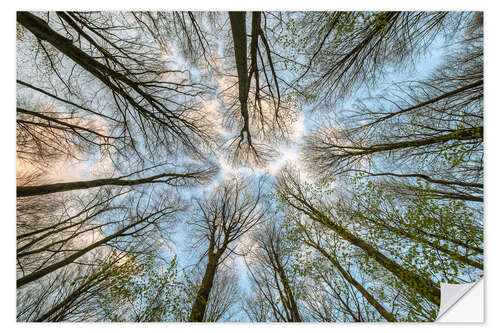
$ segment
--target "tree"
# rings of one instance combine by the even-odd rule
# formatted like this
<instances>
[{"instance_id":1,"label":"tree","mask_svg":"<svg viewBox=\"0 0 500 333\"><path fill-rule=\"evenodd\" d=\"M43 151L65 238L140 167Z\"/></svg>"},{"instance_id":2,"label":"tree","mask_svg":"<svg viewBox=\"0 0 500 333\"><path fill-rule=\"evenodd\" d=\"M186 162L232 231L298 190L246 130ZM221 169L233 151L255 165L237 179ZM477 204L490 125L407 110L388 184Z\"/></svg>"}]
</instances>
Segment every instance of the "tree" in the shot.
<instances>
[{"instance_id":1,"label":"tree","mask_svg":"<svg viewBox=\"0 0 500 333\"><path fill-rule=\"evenodd\" d=\"M355 277L346 270L340 262L339 257L335 252L331 253L322 247L319 240L314 240L304 225L297 221L296 223L299 228L304 238L303 243L313 248L326 258L347 282L358 290L367 301L369 303L375 308L384 319L390 322L395 322L397 321L394 315L389 312L383 305L379 303L376 299L362 284L357 281ZM345 306L356 321L360 321L362 317L362 314L354 315L348 306ZM317 233L315 238L319 238ZM321 275L321 271L317 273Z\"/></svg>"},{"instance_id":2,"label":"tree","mask_svg":"<svg viewBox=\"0 0 500 333\"><path fill-rule=\"evenodd\" d=\"M238 77L238 92L241 116L243 120L243 126L239 135L238 149L242 143L247 143L250 150L257 154L256 148L252 142L252 135L250 132L249 117L249 94L252 78L254 78L255 90L254 94L255 98L254 108L253 112L260 114L260 120L264 129L264 114L261 86L259 75L261 70L264 74L269 92L263 94L270 94L274 106L275 120L279 121L279 115L281 100L279 84L278 78L274 67L271 54L271 50L264 31L261 26L262 12L252 12L250 51L250 70L248 70L247 59L248 55L246 25L246 12L229 12L229 16L234 47L234 54ZM269 80L264 61L259 46L259 40L263 43L271 73L270 76L274 82L276 98L273 93L273 89ZM260 58L260 69L258 63L257 54Z\"/></svg>"},{"instance_id":3,"label":"tree","mask_svg":"<svg viewBox=\"0 0 500 333\"><path fill-rule=\"evenodd\" d=\"M288 30L282 37L283 42L301 63L293 62L293 67L299 74L293 85L301 85L300 94L327 105L346 98L359 88L372 87L386 74L389 66L402 68L416 60L432 43L441 31L447 31L449 36L453 36L453 31L469 13L431 12L406 12L383 11L379 12L316 12L290 13L286 23Z\"/></svg>"},{"instance_id":4,"label":"tree","mask_svg":"<svg viewBox=\"0 0 500 333\"><path fill-rule=\"evenodd\" d=\"M410 270L400 265L395 261L385 255L375 247L353 232L343 225L342 221L337 220L333 217L329 216L329 208L319 208L312 203L302 188L299 182L290 175L285 173L280 179L278 187L278 193L282 200L296 210L301 212L317 223L319 223L333 230L338 236L342 238L353 246L357 247L366 253L370 257L393 274L410 288L436 305L439 305L440 299L440 291L437 284L433 281Z\"/></svg>"},{"instance_id":5,"label":"tree","mask_svg":"<svg viewBox=\"0 0 500 333\"><path fill-rule=\"evenodd\" d=\"M202 281L193 304L189 321L200 321L204 319L209 297L218 268L230 254L236 252L237 240L254 226L261 221L267 210L261 203L261 192L264 180L258 180L257 191L253 193L248 180L234 179L220 185L212 196L207 199L195 199L197 210L190 223L197 235L198 242L208 246L202 258L206 260L206 266Z\"/></svg>"},{"instance_id":6,"label":"tree","mask_svg":"<svg viewBox=\"0 0 500 333\"><path fill-rule=\"evenodd\" d=\"M311 166L321 175L359 172L368 177L379 177L393 183L402 195L413 195L424 190L438 198L456 199L475 202L482 202L483 147L483 73L482 29L480 13L463 17L462 23L469 31L456 42L461 47L451 48L443 63L427 79L394 84L381 95L360 101L344 117L337 117L340 127L332 124L319 129L307 139L305 155ZM417 185L416 180L423 181L423 186Z\"/></svg>"},{"instance_id":7,"label":"tree","mask_svg":"<svg viewBox=\"0 0 500 333\"><path fill-rule=\"evenodd\" d=\"M98 206L94 205L79 213L58 223L54 223L50 226L26 233L20 235L19 239L25 242L18 250L17 257L22 276L17 279L17 288L22 287L66 266L102 247L109 247L126 250L131 243L141 244L136 252L155 250L147 247L156 239L155 233L161 237L163 232L174 219L176 213L183 209L178 201L169 202L166 196L155 202L151 196L140 195L135 198L130 196L123 206L114 207ZM92 221L97 218L104 218L100 224ZM115 211L122 213L114 215ZM24 272L27 267L28 272Z\"/></svg>"},{"instance_id":8,"label":"tree","mask_svg":"<svg viewBox=\"0 0 500 333\"><path fill-rule=\"evenodd\" d=\"M253 235L252 240L252 247L248 255L249 258L247 264L249 273L258 302L266 302L266 308L272 309L273 316L275 321L296 322L302 321L297 303L296 290L293 285L294 275L288 267L289 263L292 259L292 250L288 248L279 229L280 226L277 220L271 220ZM246 311L252 315L252 308L255 305L251 303L247 303L248 310ZM254 317L259 312L253 312Z\"/></svg>"},{"instance_id":9,"label":"tree","mask_svg":"<svg viewBox=\"0 0 500 333\"><path fill-rule=\"evenodd\" d=\"M104 321L123 322L148 322L171 321L182 321L189 310L189 295L187 291L188 286L179 271L177 260L175 257L169 261L159 261L154 257L149 257L144 261L135 265L135 274L126 278L117 279L112 288L98 294L97 307Z\"/></svg>"},{"instance_id":10,"label":"tree","mask_svg":"<svg viewBox=\"0 0 500 333\"><path fill-rule=\"evenodd\" d=\"M107 178L84 181L80 181L67 183L61 183L30 186L17 186L17 197L23 197L40 195L91 188L110 185L119 186L132 186L144 184L159 183L174 185L187 185L190 180L199 181L204 178L207 179L214 170L207 169L193 172L187 172L182 174L170 173L165 173L157 174L147 178L131 179L122 179L128 176L124 176L115 178Z\"/></svg>"},{"instance_id":11,"label":"tree","mask_svg":"<svg viewBox=\"0 0 500 333\"><path fill-rule=\"evenodd\" d=\"M164 67L153 56L156 52L148 55L147 41L140 43L141 53L136 52L137 45L133 40L127 41L123 31L118 36L113 34L121 29L115 27L113 20L119 20L119 17L100 13L93 14L57 12L60 28L66 36L53 29L48 23L38 16L27 12L17 12L17 21L34 35L43 49L46 42L102 83L110 91L123 120L129 118L135 121L135 128L145 134L146 148L152 151L153 146L169 150L174 139L191 149L197 149L189 133L206 139L204 132L197 127L192 117L187 117L187 112L191 107L189 99L195 99L200 93L196 85L185 85L181 82L177 83L163 79L164 74L177 73ZM121 120L125 131L130 137L134 136L127 121ZM175 96L161 95L165 92L179 94L184 100L177 100ZM96 26L95 20L99 21L105 26ZM136 113L129 115L131 107ZM150 140L154 136L157 142ZM135 27L127 29L133 31ZM72 42L77 41L78 46ZM103 48L100 43L107 46ZM97 16L94 21L93 15Z\"/></svg>"},{"instance_id":12,"label":"tree","mask_svg":"<svg viewBox=\"0 0 500 333\"><path fill-rule=\"evenodd\" d=\"M181 150L201 155L199 145L210 141L210 133L204 129L196 113L204 87L186 79L185 74L161 59L161 49L144 34L139 38L132 37L133 33L142 31L141 27L133 25L129 14L85 13L36 13L18 12L18 61L25 61L18 74L18 105L17 110L18 158L24 162L18 177L18 289L20 294L28 294L52 281L51 288L30 298L20 298L25 304L44 304L44 297L58 295L52 309L31 316L29 320L70 320L61 311L71 308L81 300L88 311L93 300L88 295L111 282L112 276L102 274L72 289L65 287L66 275L88 265L93 267L92 259L113 250L132 255L140 262L148 255L158 255L159 243L167 240L176 215L184 206L163 183L175 186L192 185L209 178L215 169L197 168L183 155L184 162L176 165L174 157ZM46 177L47 169L64 160L85 160L94 164L100 158L108 158L114 167L110 173L89 181L53 182ZM134 189L109 189L106 185L130 186ZM77 189L85 189L77 193L67 193Z\"/></svg>"},{"instance_id":13,"label":"tree","mask_svg":"<svg viewBox=\"0 0 500 333\"><path fill-rule=\"evenodd\" d=\"M241 289L239 285L239 271L233 265L222 263L217 269L207 303L202 322L222 322L231 321L236 314L237 306L240 301L240 295ZM193 273L186 277L188 279L190 300L187 314L183 321L189 321L191 308L203 279L204 275L204 271L197 266Z\"/></svg>"}]
</instances>

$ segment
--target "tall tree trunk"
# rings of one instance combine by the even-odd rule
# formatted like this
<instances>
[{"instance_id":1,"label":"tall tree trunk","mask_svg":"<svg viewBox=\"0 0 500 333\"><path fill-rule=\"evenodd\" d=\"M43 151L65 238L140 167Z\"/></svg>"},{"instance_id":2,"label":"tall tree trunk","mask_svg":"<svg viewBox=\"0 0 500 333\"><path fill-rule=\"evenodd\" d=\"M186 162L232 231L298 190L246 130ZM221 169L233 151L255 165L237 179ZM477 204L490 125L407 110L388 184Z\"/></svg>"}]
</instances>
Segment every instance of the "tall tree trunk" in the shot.
<instances>
[{"instance_id":1,"label":"tall tree trunk","mask_svg":"<svg viewBox=\"0 0 500 333\"><path fill-rule=\"evenodd\" d=\"M86 181L81 181L32 186L17 186L17 197L24 197L48 194L75 190L86 189L108 185L123 186L130 186L156 182L168 182L168 181L180 178L195 178L196 173L187 174L163 173L156 175L150 177L130 180L126 180L119 178L105 178Z\"/></svg>"},{"instance_id":2,"label":"tall tree trunk","mask_svg":"<svg viewBox=\"0 0 500 333\"><path fill-rule=\"evenodd\" d=\"M209 297L213 284L217 268L217 259L214 257L210 257L208 261L202 282L197 294L194 304L193 304L189 320L191 322L202 322L204 317Z\"/></svg>"},{"instance_id":3,"label":"tall tree trunk","mask_svg":"<svg viewBox=\"0 0 500 333\"><path fill-rule=\"evenodd\" d=\"M245 131L246 133L250 144L251 143L250 139L249 126L248 105L247 107L248 93L250 84L248 76L247 53L246 17L246 12L229 12L229 17L231 25L234 47L236 65L238 76L239 94L239 98L241 110L241 114L244 122L241 134L242 136Z\"/></svg>"},{"instance_id":4,"label":"tall tree trunk","mask_svg":"<svg viewBox=\"0 0 500 333\"><path fill-rule=\"evenodd\" d=\"M276 261L276 268L285 292L291 316L291 322L300 322L302 321L299 313L297 305L285 272L280 260L277 254L273 251L274 256Z\"/></svg>"},{"instance_id":5,"label":"tall tree trunk","mask_svg":"<svg viewBox=\"0 0 500 333\"><path fill-rule=\"evenodd\" d=\"M376 249L371 245L353 234L338 224L333 222L330 218L301 198L294 194L290 193L293 197L308 208L305 209L297 206L295 203L288 201L290 205L298 210L303 212L312 219L335 231L338 235L353 245L363 250L368 256L372 258L385 268L391 272L410 288L431 302L438 306L440 305L440 289L433 281L418 274L408 270L387 257Z\"/></svg>"},{"instance_id":6,"label":"tall tree trunk","mask_svg":"<svg viewBox=\"0 0 500 333\"><path fill-rule=\"evenodd\" d=\"M327 252L317 244L305 242L316 249L332 263L345 279L357 289L365 298L380 314L384 318L390 322L395 322L397 321L393 314L386 310L358 281L349 273L344 269L337 259Z\"/></svg>"},{"instance_id":7,"label":"tall tree trunk","mask_svg":"<svg viewBox=\"0 0 500 333\"><path fill-rule=\"evenodd\" d=\"M482 126L478 127L474 127L454 130L447 134L411 141L403 141L386 144L378 144L364 147L348 146L331 146L335 149L343 149L342 153L338 155L342 157L365 156L380 152L385 152L408 148L415 147L419 147L443 143L450 141L458 141L481 140L483 139L484 131Z\"/></svg>"}]
</instances>

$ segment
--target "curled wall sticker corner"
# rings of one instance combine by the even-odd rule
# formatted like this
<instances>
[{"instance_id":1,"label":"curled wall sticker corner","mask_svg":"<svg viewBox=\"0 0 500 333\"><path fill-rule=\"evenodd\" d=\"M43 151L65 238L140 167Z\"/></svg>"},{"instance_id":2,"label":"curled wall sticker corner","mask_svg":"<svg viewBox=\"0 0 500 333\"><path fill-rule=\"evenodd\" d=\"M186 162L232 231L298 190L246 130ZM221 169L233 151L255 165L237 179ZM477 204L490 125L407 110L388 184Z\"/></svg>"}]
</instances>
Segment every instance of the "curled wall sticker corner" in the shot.
<instances>
[{"instance_id":1,"label":"curled wall sticker corner","mask_svg":"<svg viewBox=\"0 0 500 333\"><path fill-rule=\"evenodd\" d=\"M441 303L439 313L436 319L436 322L460 322L479 323L484 321L484 305L484 286L483 277L477 281L471 283L459 284L453 284L441 283Z\"/></svg>"}]
</instances>

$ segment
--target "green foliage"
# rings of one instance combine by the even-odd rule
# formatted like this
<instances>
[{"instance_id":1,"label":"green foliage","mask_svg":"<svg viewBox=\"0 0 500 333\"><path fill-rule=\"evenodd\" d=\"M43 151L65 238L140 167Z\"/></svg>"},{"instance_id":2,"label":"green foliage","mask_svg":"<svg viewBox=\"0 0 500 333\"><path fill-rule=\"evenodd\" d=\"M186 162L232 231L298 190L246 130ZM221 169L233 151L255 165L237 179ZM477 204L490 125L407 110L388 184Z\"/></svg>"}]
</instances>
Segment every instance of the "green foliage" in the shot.
<instances>
[{"instance_id":1,"label":"green foliage","mask_svg":"<svg viewBox=\"0 0 500 333\"><path fill-rule=\"evenodd\" d=\"M180 277L176 257L167 266L159 265L151 258L139 263L132 258L116 268L118 272L114 276L112 287L100 294L98 303L102 310L106 319L110 321L148 321L152 322L167 321L185 321L188 315L190 302L186 294L186 284ZM121 269L125 265L130 269Z\"/></svg>"},{"instance_id":2,"label":"green foliage","mask_svg":"<svg viewBox=\"0 0 500 333\"><path fill-rule=\"evenodd\" d=\"M471 251L482 247L482 226L481 215L470 205L460 200L444 200L435 198L428 183L416 181L418 192L415 196L399 196L385 188L384 184L358 174L342 186L349 186L353 191L340 193L344 189L338 184L334 185L333 179L324 179L318 182L303 182L300 187L301 192L308 203L327 216L332 221L364 241L408 271L416 273L421 277L436 282L456 283L473 281L482 276L482 271L463 261L467 259L478 263L482 263L482 253ZM286 193L281 193L281 197L276 196L279 200L288 242L301 245L296 247L295 259L291 266L294 273L304 278L311 278L311 272L316 271L324 272L332 269L327 260L316 252L304 245L308 238L313 239L327 252L336 256L341 264L354 270L357 276L372 282L367 284L372 292L380 302L394 308L394 312L401 320L416 321L433 321L439 309L403 283L403 273L393 274L385 269L374 259L373 254L351 245L334 232L311 219L304 213L287 205Z\"/></svg>"}]
</instances>

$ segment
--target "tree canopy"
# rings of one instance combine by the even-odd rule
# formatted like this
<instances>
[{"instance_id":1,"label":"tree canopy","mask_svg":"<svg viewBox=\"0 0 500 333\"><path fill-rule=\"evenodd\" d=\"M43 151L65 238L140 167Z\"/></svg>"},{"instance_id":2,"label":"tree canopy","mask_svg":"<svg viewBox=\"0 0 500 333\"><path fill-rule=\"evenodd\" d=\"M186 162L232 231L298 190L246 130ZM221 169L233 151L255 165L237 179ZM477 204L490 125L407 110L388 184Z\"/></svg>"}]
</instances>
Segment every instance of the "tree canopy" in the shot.
<instances>
[{"instance_id":1,"label":"tree canopy","mask_svg":"<svg viewBox=\"0 0 500 333\"><path fill-rule=\"evenodd\" d=\"M315 11L301 12L87 11L25 12L16 13L16 136L17 160L16 273L18 321L190 322L240 321L263 322L364 322L435 321L440 306L440 283L470 283L483 276L484 127L483 118L483 12Z\"/></svg>"}]
</instances>

